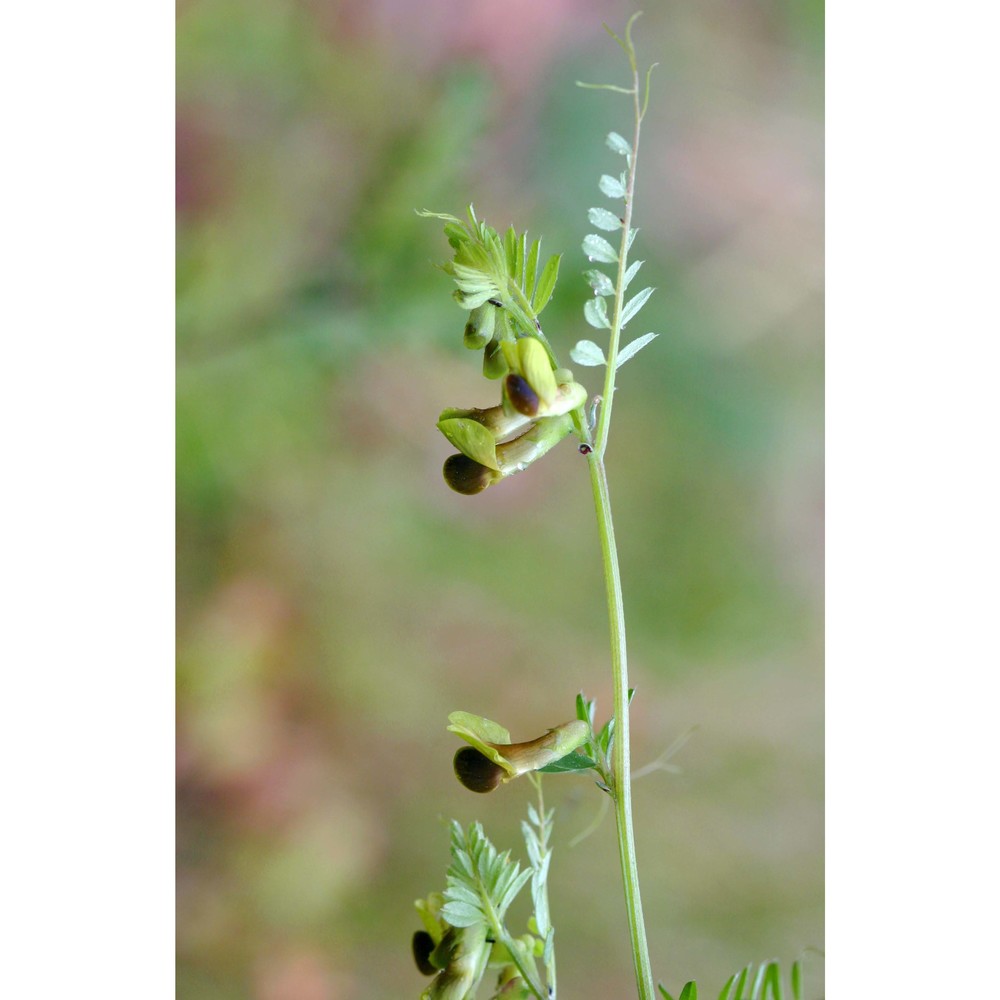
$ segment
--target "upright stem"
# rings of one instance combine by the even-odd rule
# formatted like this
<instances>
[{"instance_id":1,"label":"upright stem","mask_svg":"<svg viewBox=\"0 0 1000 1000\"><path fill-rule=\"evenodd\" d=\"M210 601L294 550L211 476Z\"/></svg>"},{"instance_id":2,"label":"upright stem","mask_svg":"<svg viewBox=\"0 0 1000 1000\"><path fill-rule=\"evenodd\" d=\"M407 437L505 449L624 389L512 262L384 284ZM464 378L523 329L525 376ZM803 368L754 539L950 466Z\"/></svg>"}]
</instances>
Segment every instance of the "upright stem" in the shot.
<instances>
[{"instance_id":1,"label":"upright stem","mask_svg":"<svg viewBox=\"0 0 1000 1000\"><path fill-rule=\"evenodd\" d=\"M609 615L614 692L614 708L615 728L612 761L613 789L620 860L636 978L640 1000L653 1000L655 995L642 910L633 832L631 801L631 779L627 657L623 601L607 478L603 459L595 451L588 457L600 538Z\"/></svg>"},{"instance_id":2,"label":"upright stem","mask_svg":"<svg viewBox=\"0 0 1000 1000\"><path fill-rule=\"evenodd\" d=\"M615 728L612 761L613 789L620 858L639 1000L654 1000L655 994L642 911L632 822L628 669L623 600L607 478L604 459L610 429L621 328L621 317L623 304L641 122L645 109L640 106L638 70L629 32L636 15L629 22L624 43L614 35L629 56L633 79L634 132L627 180L621 242L603 397L598 421L588 459L602 553L609 617L614 693Z\"/></svg>"}]
</instances>

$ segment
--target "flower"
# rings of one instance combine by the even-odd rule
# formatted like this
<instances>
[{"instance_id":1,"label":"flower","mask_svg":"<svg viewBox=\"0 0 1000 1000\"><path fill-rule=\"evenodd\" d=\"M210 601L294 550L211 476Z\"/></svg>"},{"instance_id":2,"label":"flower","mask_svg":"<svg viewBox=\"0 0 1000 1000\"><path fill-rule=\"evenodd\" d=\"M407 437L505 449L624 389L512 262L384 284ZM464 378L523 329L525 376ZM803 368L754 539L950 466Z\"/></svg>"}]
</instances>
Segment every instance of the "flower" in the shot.
<instances>
[{"instance_id":1,"label":"flower","mask_svg":"<svg viewBox=\"0 0 1000 1000\"><path fill-rule=\"evenodd\" d=\"M546 350L536 337L523 337L513 342L501 341L499 347L506 371L500 404L486 409L445 409L440 416L436 426L461 453L446 460L443 471L446 482L453 490L468 495L475 495L501 479L526 469L572 431L571 412L581 406L586 398L586 389L572 379L572 373L564 369L553 371Z\"/></svg>"},{"instance_id":2,"label":"flower","mask_svg":"<svg viewBox=\"0 0 1000 1000\"><path fill-rule=\"evenodd\" d=\"M482 426L473 418L450 418L439 421L438 427L463 453L451 456L444 462L443 475L450 488L465 495L475 495L500 480L523 470L545 454L572 431L572 419L568 413L560 417L536 423L527 420L528 429L518 437L500 444L482 432Z\"/></svg>"},{"instance_id":3,"label":"flower","mask_svg":"<svg viewBox=\"0 0 1000 1000\"><path fill-rule=\"evenodd\" d=\"M493 721L464 712L454 712L449 715L448 730L460 736L471 745L458 750L453 761L458 780L468 789L481 793L489 792L523 774L552 764L576 750L588 739L590 732L588 724L580 720L564 723L548 730L541 736L528 742L512 743L508 730Z\"/></svg>"}]
</instances>

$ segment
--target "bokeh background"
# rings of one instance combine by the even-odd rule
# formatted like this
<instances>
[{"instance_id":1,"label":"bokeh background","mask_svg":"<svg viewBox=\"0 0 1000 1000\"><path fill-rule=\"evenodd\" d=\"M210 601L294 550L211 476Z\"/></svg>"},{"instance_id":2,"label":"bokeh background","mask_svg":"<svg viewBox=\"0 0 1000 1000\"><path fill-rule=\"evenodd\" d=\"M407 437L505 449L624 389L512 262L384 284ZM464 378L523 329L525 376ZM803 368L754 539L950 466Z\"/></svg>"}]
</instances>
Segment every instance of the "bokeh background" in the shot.
<instances>
[{"instance_id":1,"label":"bokeh background","mask_svg":"<svg viewBox=\"0 0 1000 1000\"><path fill-rule=\"evenodd\" d=\"M595 183L622 162L602 144L609 129L630 133L627 98L575 88L575 79L626 83L625 59L600 24L622 28L633 8L601 1L182 0L177 20L178 399L178 995L186 1000L343 1000L416 997L425 984L409 958L415 899L444 885L448 817L483 820L494 841L524 854L517 825L531 790L516 783L491 796L470 796L452 778L447 712L459 708L501 720L521 740L571 716L577 690L598 698L601 719L610 705L606 610L586 464L567 442L526 473L471 499L448 492L439 471L451 449L433 426L442 407L492 404L496 394L460 341L464 320L434 264L449 254L438 223L416 218L416 207L461 214L471 200L486 221L543 235L543 250L566 255L545 330L564 358L577 338L594 336L581 317L587 207L605 203ZM714 989L747 960L792 959L823 942L822 481L822 5L816 0L706 0L650 6L634 31L641 60L658 62L640 156L634 255L646 261L639 281L658 290L629 331L662 335L622 372L608 459L630 630L635 765L651 760L692 726L699 727L672 761L681 771L645 776L634 786L638 851L654 970L675 993L688 977ZM576 848L567 843L593 819L601 794L573 775L546 783L557 816L551 885L562 997L611 998L633 994L612 818ZM806 961L807 997L822 996L822 962ZM596 392L595 370L576 372Z\"/></svg>"}]
</instances>

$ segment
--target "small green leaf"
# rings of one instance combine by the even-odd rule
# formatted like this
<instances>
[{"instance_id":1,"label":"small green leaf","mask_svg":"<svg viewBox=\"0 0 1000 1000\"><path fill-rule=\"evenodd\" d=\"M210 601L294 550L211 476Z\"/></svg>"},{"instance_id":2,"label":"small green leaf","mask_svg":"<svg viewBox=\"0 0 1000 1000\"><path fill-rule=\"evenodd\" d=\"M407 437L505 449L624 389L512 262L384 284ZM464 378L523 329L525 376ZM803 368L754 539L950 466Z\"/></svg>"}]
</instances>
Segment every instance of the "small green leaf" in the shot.
<instances>
[{"instance_id":1,"label":"small green leaf","mask_svg":"<svg viewBox=\"0 0 1000 1000\"><path fill-rule=\"evenodd\" d=\"M541 239L537 239L533 242L529 252L525 269L525 278L524 289L526 297L530 300L532 298L537 278L537 269L540 251Z\"/></svg>"},{"instance_id":2,"label":"small green leaf","mask_svg":"<svg viewBox=\"0 0 1000 1000\"><path fill-rule=\"evenodd\" d=\"M735 996L736 1000L742 1000L743 989L753 969L753 963L749 963L746 967L739 972L735 985Z\"/></svg>"},{"instance_id":3,"label":"small green leaf","mask_svg":"<svg viewBox=\"0 0 1000 1000\"><path fill-rule=\"evenodd\" d=\"M658 983L658 989L662 997L666 1000L674 1000L673 996L666 990L662 983Z\"/></svg>"},{"instance_id":4,"label":"small green leaf","mask_svg":"<svg viewBox=\"0 0 1000 1000\"><path fill-rule=\"evenodd\" d=\"M607 314L607 309L606 300L602 297L594 297L586 300L584 307L584 315L588 324L597 329L610 329L611 324Z\"/></svg>"},{"instance_id":5,"label":"small green leaf","mask_svg":"<svg viewBox=\"0 0 1000 1000\"><path fill-rule=\"evenodd\" d=\"M643 335L628 344L619 351L616 363L616 370L659 335L651 332Z\"/></svg>"},{"instance_id":6,"label":"small green leaf","mask_svg":"<svg viewBox=\"0 0 1000 1000\"><path fill-rule=\"evenodd\" d=\"M485 265L492 274L503 276L509 275L509 264L504 243L495 231L489 230L485 238L485 242L481 252L485 256Z\"/></svg>"},{"instance_id":7,"label":"small green leaf","mask_svg":"<svg viewBox=\"0 0 1000 1000\"><path fill-rule=\"evenodd\" d=\"M589 260L604 263L618 263L618 254L607 240L595 234L589 234L583 240L582 247Z\"/></svg>"},{"instance_id":8,"label":"small green leaf","mask_svg":"<svg viewBox=\"0 0 1000 1000\"><path fill-rule=\"evenodd\" d=\"M532 876L532 869L527 867L524 871L518 872L518 867L515 865L505 870L514 873L515 878L504 880L508 883L498 886L495 907L498 917L502 917L519 892Z\"/></svg>"},{"instance_id":9,"label":"small green leaf","mask_svg":"<svg viewBox=\"0 0 1000 1000\"><path fill-rule=\"evenodd\" d=\"M772 996L772 1000L784 1000L781 980L780 967L778 961L770 961L766 968L764 995L766 998L769 987Z\"/></svg>"},{"instance_id":10,"label":"small green leaf","mask_svg":"<svg viewBox=\"0 0 1000 1000\"><path fill-rule=\"evenodd\" d=\"M448 900L441 911L442 918L455 927L470 927L484 921L484 915L480 909L465 902ZM448 896L448 890L444 895Z\"/></svg>"},{"instance_id":11,"label":"small green leaf","mask_svg":"<svg viewBox=\"0 0 1000 1000\"><path fill-rule=\"evenodd\" d=\"M689 981L683 988L679 997L678 1000L697 1000L698 995L697 984L693 981Z\"/></svg>"},{"instance_id":12,"label":"small green leaf","mask_svg":"<svg viewBox=\"0 0 1000 1000\"><path fill-rule=\"evenodd\" d=\"M453 864L448 868L449 873L454 874L456 878L464 878L469 879L474 878L475 873L475 869L471 859L467 852L459 846L453 845L452 850Z\"/></svg>"},{"instance_id":13,"label":"small green leaf","mask_svg":"<svg viewBox=\"0 0 1000 1000\"><path fill-rule=\"evenodd\" d=\"M506 263L506 273L512 275L516 275L517 261L517 246L518 242L516 230L511 225L503 236L503 258Z\"/></svg>"},{"instance_id":14,"label":"small green leaf","mask_svg":"<svg viewBox=\"0 0 1000 1000\"><path fill-rule=\"evenodd\" d=\"M594 367L606 364L606 360L602 350L595 342L588 340L581 340L570 351L571 359L578 364L589 367Z\"/></svg>"},{"instance_id":15,"label":"small green leaf","mask_svg":"<svg viewBox=\"0 0 1000 1000\"><path fill-rule=\"evenodd\" d=\"M472 311L479 308L487 302L496 294L496 289L492 287L488 287L476 292L468 292L456 291L455 296L456 301L462 309Z\"/></svg>"},{"instance_id":16,"label":"small green leaf","mask_svg":"<svg viewBox=\"0 0 1000 1000\"><path fill-rule=\"evenodd\" d=\"M463 902L473 907L479 908L480 900L476 892L466 884L455 883L446 890L445 896L446 902Z\"/></svg>"},{"instance_id":17,"label":"small green leaf","mask_svg":"<svg viewBox=\"0 0 1000 1000\"><path fill-rule=\"evenodd\" d=\"M604 724L597 737L598 746L605 754L609 753L611 742L613 736L615 720L613 716Z\"/></svg>"},{"instance_id":18,"label":"small green leaf","mask_svg":"<svg viewBox=\"0 0 1000 1000\"><path fill-rule=\"evenodd\" d=\"M630 321L648 300L655 289L652 287L647 287L638 293L622 308L621 325L623 327Z\"/></svg>"},{"instance_id":19,"label":"small green leaf","mask_svg":"<svg viewBox=\"0 0 1000 1000\"><path fill-rule=\"evenodd\" d=\"M553 255L546 263L537 282L532 303L536 315L541 313L545 306L549 302L557 281L560 261L562 255Z\"/></svg>"},{"instance_id":20,"label":"small green leaf","mask_svg":"<svg viewBox=\"0 0 1000 1000\"><path fill-rule=\"evenodd\" d=\"M553 962L554 942L554 928L549 927L543 946L542 955L543 962L548 966L551 966Z\"/></svg>"},{"instance_id":21,"label":"small green leaf","mask_svg":"<svg viewBox=\"0 0 1000 1000\"><path fill-rule=\"evenodd\" d=\"M623 277L623 288L627 289L633 278L645 261L637 260L630 264Z\"/></svg>"},{"instance_id":22,"label":"small green leaf","mask_svg":"<svg viewBox=\"0 0 1000 1000\"><path fill-rule=\"evenodd\" d=\"M600 177L599 184L600 190L608 197L614 199L624 199L626 195L626 187L620 180L610 175L605 174Z\"/></svg>"},{"instance_id":23,"label":"small green leaf","mask_svg":"<svg viewBox=\"0 0 1000 1000\"><path fill-rule=\"evenodd\" d=\"M734 973L726 981L717 999L718 1000L733 1000L732 993L732 987L736 979L736 974Z\"/></svg>"},{"instance_id":24,"label":"small green leaf","mask_svg":"<svg viewBox=\"0 0 1000 1000\"><path fill-rule=\"evenodd\" d=\"M617 85L607 84L596 84L580 81L576 81L577 86L585 89L606 90L629 95L634 93L633 89L628 89Z\"/></svg>"},{"instance_id":25,"label":"small green leaf","mask_svg":"<svg viewBox=\"0 0 1000 1000\"><path fill-rule=\"evenodd\" d=\"M591 207L588 211L588 218L591 224L602 230L612 232L622 228L622 220L615 214L605 209L597 207Z\"/></svg>"},{"instance_id":26,"label":"small green leaf","mask_svg":"<svg viewBox=\"0 0 1000 1000\"><path fill-rule=\"evenodd\" d=\"M598 270L594 269L583 273L595 295L606 296L614 295L616 289L609 276Z\"/></svg>"},{"instance_id":27,"label":"small green leaf","mask_svg":"<svg viewBox=\"0 0 1000 1000\"><path fill-rule=\"evenodd\" d=\"M632 148L631 144L616 132L612 132L607 135L606 142L609 148L621 155L632 156Z\"/></svg>"},{"instance_id":28,"label":"small green leaf","mask_svg":"<svg viewBox=\"0 0 1000 1000\"><path fill-rule=\"evenodd\" d=\"M791 987L793 1000L801 1000L801 985L802 969L801 962L797 960L792 964L790 976L791 976Z\"/></svg>"},{"instance_id":29,"label":"small green leaf","mask_svg":"<svg viewBox=\"0 0 1000 1000\"><path fill-rule=\"evenodd\" d=\"M451 223L461 225L461 220L454 216L446 213L436 213L426 209L421 210L415 210L415 214L423 218L430 218L442 220Z\"/></svg>"},{"instance_id":30,"label":"small green leaf","mask_svg":"<svg viewBox=\"0 0 1000 1000\"><path fill-rule=\"evenodd\" d=\"M552 773L559 773L592 769L596 766L594 761L578 751L573 751L553 763L537 769L539 772Z\"/></svg>"}]
</instances>

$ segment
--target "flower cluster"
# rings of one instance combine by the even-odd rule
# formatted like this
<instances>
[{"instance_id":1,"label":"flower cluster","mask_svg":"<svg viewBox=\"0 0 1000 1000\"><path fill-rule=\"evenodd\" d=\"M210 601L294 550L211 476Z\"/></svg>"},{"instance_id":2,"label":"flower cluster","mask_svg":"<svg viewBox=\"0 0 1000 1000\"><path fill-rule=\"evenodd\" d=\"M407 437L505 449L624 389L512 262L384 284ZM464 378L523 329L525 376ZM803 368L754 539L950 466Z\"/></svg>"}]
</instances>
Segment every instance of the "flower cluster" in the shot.
<instances>
[{"instance_id":1,"label":"flower cluster","mask_svg":"<svg viewBox=\"0 0 1000 1000\"><path fill-rule=\"evenodd\" d=\"M483 351L483 375L490 380L502 380L500 404L486 409L445 409L438 421L438 428L459 452L444 463L444 479L453 490L470 496L534 463L574 429L572 412L584 406L586 391L567 369L559 368L538 325L538 316L550 298L556 282L560 257L552 256L539 271L540 240L528 245L527 236L510 229L502 236L477 218L470 206L468 223L450 215L422 214L445 220L445 232L455 256L441 267L455 282L454 299L469 315L462 337L466 348Z\"/></svg>"},{"instance_id":2,"label":"flower cluster","mask_svg":"<svg viewBox=\"0 0 1000 1000\"><path fill-rule=\"evenodd\" d=\"M546 351L538 339L527 335L514 341L500 341L498 353L507 373L503 379L500 405L485 409L446 409L440 415L437 427L460 452L446 459L443 478L454 491L469 495L478 493L494 483L525 468L546 453L573 430L571 412L586 401L586 389L572 379L572 373L564 369L553 370Z\"/></svg>"}]
</instances>

